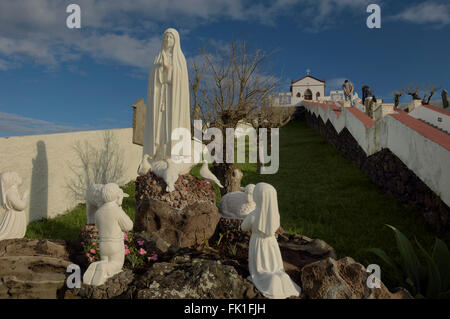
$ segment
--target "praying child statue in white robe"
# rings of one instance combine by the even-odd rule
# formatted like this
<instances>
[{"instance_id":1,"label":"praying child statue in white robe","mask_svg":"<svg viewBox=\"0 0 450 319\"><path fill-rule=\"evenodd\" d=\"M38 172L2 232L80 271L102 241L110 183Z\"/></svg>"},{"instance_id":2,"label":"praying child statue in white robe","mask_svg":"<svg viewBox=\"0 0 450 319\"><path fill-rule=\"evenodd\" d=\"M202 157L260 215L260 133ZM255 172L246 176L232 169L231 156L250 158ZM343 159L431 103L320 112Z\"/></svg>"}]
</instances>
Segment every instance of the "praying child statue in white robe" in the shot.
<instances>
[{"instance_id":1,"label":"praying child statue in white robe","mask_svg":"<svg viewBox=\"0 0 450 319\"><path fill-rule=\"evenodd\" d=\"M104 203L95 213L95 223L99 231L99 235L100 261L91 264L83 276L83 283L96 286L104 284L107 279L122 271L125 258L124 237L124 232L130 231L133 227L133 223L121 207L123 196L128 197L117 184L111 183L105 185L102 189L102 200Z\"/></svg>"},{"instance_id":2,"label":"praying child statue in white robe","mask_svg":"<svg viewBox=\"0 0 450 319\"><path fill-rule=\"evenodd\" d=\"M253 194L254 200L256 204L256 209L245 218L241 225L242 231L251 231L251 236L249 246L249 269L250 275L248 278L265 297L273 299L282 299L294 296L299 296L301 292L301 288L290 279L289 275L285 272L281 255L278 243L275 237L275 233L280 225L280 218L278 208L276 188L266 183L260 183L256 185Z\"/></svg>"},{"instance_id":3,"label":"praying child statue in white robe","mask_svg":"<svg viewBox=\"0 0 450 319\"><path fill-rule=\"evenodd\" d=\"M6 211L0 221L0 240L23 238L25 235L27 227L27 219L24 211L27 206L28 198L28 192L26 192L21 196L18 188L22 183L22 178L15 172L9 171L0 174L0 204Z\"/></svg>"}]
</instances>

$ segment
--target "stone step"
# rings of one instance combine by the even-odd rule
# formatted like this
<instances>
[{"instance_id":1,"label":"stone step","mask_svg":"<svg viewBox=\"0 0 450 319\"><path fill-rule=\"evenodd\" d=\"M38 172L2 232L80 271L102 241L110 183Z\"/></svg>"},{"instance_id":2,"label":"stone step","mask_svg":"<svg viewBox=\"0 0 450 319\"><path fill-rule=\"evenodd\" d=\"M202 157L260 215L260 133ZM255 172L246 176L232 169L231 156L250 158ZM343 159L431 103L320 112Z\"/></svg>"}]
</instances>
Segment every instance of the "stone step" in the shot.
<instances>
[{"instance_id":1,"label":"stone step","mask_svg":"<svg viewBox=\"0 0 450 319\"><path fill-rule=\"evenodd\" d=\"M422 119L418 119L422 122L428 125L445 133L448 135L450 135L450 132L447 131L429 122Z\"/></svg>"}]
</instances>

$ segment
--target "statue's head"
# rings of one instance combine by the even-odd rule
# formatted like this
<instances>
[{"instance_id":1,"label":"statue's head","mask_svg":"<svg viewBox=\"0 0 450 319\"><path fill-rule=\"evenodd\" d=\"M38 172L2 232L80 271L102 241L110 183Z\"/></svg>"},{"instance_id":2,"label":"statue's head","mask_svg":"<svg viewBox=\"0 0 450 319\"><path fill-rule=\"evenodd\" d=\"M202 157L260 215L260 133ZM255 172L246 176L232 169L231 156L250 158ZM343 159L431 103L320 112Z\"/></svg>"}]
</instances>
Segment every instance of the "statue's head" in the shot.
<instances>
[{"instance_id":1,"label":"statue's head","mask_svg":"<svg viewBox=\"0 0 450 319\"><path fill-rule=\"evenodd\" d=\"M130 196L122 191L122 190L117 184L113 183L110 183L105 185L102 189L102 199L104 203L116 202L117 205L120 206L122 205L122 201L124 197L128 197Z\"/></svg>"},{"instance_id":2,"label":"statue's head","mask_svg":"<svg viewBox=\"0 0 450 319\"><path fill-rule=\"evenodd\" d=\"M179 39L180 39L178 31L172 28L169 28L164 32L162 42L162 46L164 50L171 49L172 49L175 47L176 43L179 43Z\"/></svg>"},{"instance_id":3,"label":"statue's head","mask_svg":"<svg viewBox=\"0 0 450 319\"><path fill-rule=\"evenodd\" d=\"M280 218L278 208L277 194L276 190L272 185L265 183L261 182L256 185L253 192L253 198L256 204L256 207L259 212L256 218L257 218L256 223L258 230L268 235L273 235L276 231L280 225L279 220Z\"/></svg>"},{"instance_id":4,"label":"statue's head","mask_svg":"<svg viewBox=\"0 0 450 319\"><path fill-rule=\"evenodd\" d=\"M11 171L7 171L0 175L1 182L3 187L5 190L8 189L13 186L18 186L22 184L22 179L18 174L18 173Z\"/></svg>"},{"instance_id":5,"label":"statue's head","mask_svg":"<svg viewBox=\"0 0 450 319\"><path fill-rule=\"evenodd\" d=\"M16 187L22 184L22 180L20 176L15 172L11 171L8 171L1 174L0 175L0 205L7 209L6 204L6 194L12 187L16 186Z\"/></svg>"}]
</instances>

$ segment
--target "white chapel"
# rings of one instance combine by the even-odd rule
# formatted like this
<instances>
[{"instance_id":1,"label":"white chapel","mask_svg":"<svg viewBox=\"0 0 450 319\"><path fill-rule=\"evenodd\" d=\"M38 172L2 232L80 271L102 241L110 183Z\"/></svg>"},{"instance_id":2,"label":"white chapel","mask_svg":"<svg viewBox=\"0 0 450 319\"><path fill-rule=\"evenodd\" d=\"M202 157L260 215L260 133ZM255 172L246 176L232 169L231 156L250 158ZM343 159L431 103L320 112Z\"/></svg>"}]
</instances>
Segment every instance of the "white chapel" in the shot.
<instances>
[{"instance_id":1,"label":"white chapel","mask_svg":"<svg viewBox=\"0 0 450 319\"><path fill-rule=\"evenodd\" d=\"M308 100L315 101L323 100L325 96L325 80L321 80L314 77L310 75L308 69L307 75L295 81L291 81L290 92L283 92L279 93L279 105L296 105L300 102L304 100Z\"/></svg>"}]
</instances>

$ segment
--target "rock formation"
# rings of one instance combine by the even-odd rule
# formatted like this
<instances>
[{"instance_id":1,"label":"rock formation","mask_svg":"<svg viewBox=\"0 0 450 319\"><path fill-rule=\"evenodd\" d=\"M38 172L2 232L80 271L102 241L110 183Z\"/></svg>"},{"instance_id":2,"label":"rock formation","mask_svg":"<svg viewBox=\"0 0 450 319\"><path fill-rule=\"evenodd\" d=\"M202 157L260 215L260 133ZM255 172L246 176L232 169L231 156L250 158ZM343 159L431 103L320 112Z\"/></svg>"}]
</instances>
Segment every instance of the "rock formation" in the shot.
<instances>
[{"instance_id":1,"label":"rock formation","mask_svg":"<svg viewBox=\"0 0 450 319\"><path fill-rule=\"evenodd\" d=\"M69 259L69 253L64 241L53 241L42 239L11 239L0 241L0 299L9 298L32 299L51 298L53 299L61 296L65 283L67 266L73 263Z\"/></svg>"},{"instance_id":2,"label":"rock formation","mask_svg":"<svg viewBox=\"0 0 450 319\"><path fill-rule=\"evenodd\" d=\"M220 217L218 210L215 204L216 198L215 192L211 184L204 180L201 180L191 175L181 175L175 184L175 190L170 193L165 193L165 182L160 178L149 172L148 174L138 177L136 181L136 214L134 230L138 232L154 232L170 244L182 247L189 247L202 244L212 236Z\"/></svg>"}]
</instances>

